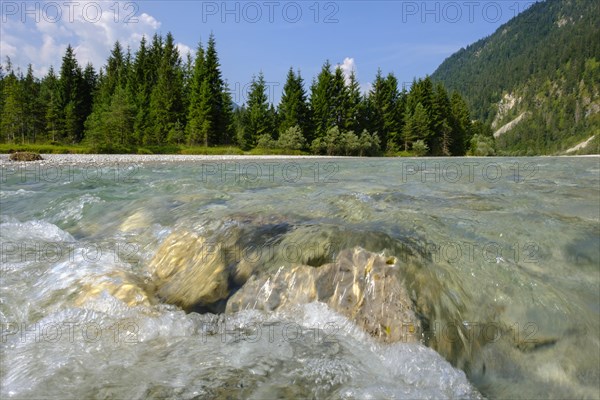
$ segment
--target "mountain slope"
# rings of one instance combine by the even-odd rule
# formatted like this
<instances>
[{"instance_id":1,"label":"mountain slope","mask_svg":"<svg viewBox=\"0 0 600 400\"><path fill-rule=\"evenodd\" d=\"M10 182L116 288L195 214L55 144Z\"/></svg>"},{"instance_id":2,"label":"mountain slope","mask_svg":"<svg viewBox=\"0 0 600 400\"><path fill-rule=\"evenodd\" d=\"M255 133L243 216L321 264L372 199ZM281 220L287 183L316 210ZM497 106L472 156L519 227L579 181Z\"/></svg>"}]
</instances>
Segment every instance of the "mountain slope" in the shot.
<instances>
[{"instance_id":1,"label":"mountain slope","mask_svg":"<svg viewBox=\"0 0 600 400\"><path fill-rule=\"evenodd\" d=\"M442 82L451 90L458 90L467 101L475 117L491 125L496 137L497 146L503 154L548 154L563 153L567 149L595 135L595 139L590 141L584 151L597 153L600 136L600 22L600 2L592 0L548 0L534 5L502 26L493 34L457 52L444 61L432 76L433 80Z\"/></svg>"}]
</instances>

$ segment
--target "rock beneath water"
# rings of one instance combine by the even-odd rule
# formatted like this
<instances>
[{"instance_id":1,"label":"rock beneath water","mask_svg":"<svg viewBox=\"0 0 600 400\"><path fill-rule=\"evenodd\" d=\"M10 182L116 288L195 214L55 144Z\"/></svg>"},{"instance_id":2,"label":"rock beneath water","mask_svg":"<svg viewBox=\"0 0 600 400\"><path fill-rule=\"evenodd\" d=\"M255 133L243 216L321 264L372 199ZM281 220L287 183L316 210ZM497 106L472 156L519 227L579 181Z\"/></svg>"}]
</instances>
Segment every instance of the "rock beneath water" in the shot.
<instances>
[{"instance_id":1,"label":"rock beneath water","mask_svg":"<svg viewBox=\"0 0 600 400\"><path fill-rule=\"evenodd\" d=\"M398 263L398 259L369 252L361 248L342 250L334 262L317 267L302 265L295 265L281 268L274 274L259 277L253 276L228 300L226 311L230 313L249 308L273 310L316 301L325 303L334 310L346 316L374 337L384 342L410 341L419 341L420 323L415 313L413 304L402 280L401 267Z\"/></svg>"},{"instance_id":2,"label":"rock beneath water","mask_svg":"<svg viewBox=\"0 0 600 400\"><path fill-rule=\"evenodd\" d=\"M9 159L12 161L38 161L43 160L43 159L40 154L31 152L15 152L11 154L10 153Z\"/></svg>"},{"instance_id":3,"label":"rock beneath water","mask_svg":"<svg viewBox=\"0 0 600 400\"><path fill-rule=\"evenodd\" d=\"M228 283L228 274L225 261L221 251L221 245L217 243L212 243L196 233L187 231L179 231L173 233L166 238L151 261L149 266L155 284L158 297L168 303L177 305L188 311L196 307L209 306L227 298L229 294Z\"/></svg>"},{"instance_id":4,"label":"rock beneath water","mask_svg":"<svg viewBox=\"0 0 600 400\"><path fill-rule=\"evenodd\" d=\"M137 210L123 221L119 227L119 230L126 233L129 233L137 231L148 228L152 221L152 215L146 208L142 208Z\"/></svg>"},{"instance_id":5,"label":"rock beneath water","mask_svg":"<svg viewBox=\"0 0 600 400\"><path fill-rule=\"evenodd\" d=\"M73 303L77 306L83 306L88 300L100 297L105 292L118 299L131 307L138 306L150 306L156 303L152 294L152 288L144 282L142 278L130 273L120 271L116 271L107 275L98 277L92 282L83 283L80 293Z\"/></svg>"}]
</instances>

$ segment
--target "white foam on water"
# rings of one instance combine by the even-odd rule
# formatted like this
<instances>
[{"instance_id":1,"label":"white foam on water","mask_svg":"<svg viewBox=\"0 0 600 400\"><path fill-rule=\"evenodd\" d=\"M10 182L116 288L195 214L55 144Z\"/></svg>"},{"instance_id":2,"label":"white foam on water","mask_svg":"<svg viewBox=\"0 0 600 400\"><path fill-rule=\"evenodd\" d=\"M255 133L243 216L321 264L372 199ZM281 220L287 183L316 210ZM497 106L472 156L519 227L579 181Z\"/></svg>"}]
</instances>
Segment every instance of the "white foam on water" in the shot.
<instances>
[{"instance_id":1,"label":"white foam on water","mask_svg":"<svg viewBox=\"0 0 600 400\"><path fill-rule=\"evenodd\" d=\"M0 224L0 239L7 241L21 241L26 240L50 242L74 242L75 240L72 235L53 224L42 220L34 220L23 222L15 220L8 222L4 222Z\"/></svg>"},{"instance_id":2,"label":"white foam on water","mask_svg":"<svg viewBox=\"0 0 600 400\"><path fill-rule=\"evenodd\" d=\"M84 210L87 205L97 204L104 202L102 199L94 195L86 193L75 199L72 199L62 202L59 207L60 211L56 215L52 217L52 220L57 222L78 221L83 218Z\"/></svg>"},{"instance_id":3,"label":"white foam on water","mask_svg":"<svg viewBox=\"0 0 600 400\"><path fill-rule=\"evenodd\" d=\"M30 191L23 189L20 189L16 190L0 190L0 199L7 199L13 197L23 197L37 193L34 191Z\"/></svg>"},{"instance_id":4,"label":"white foam on water","mask_svg":"<svg viewBox=\"0 0 600 400\"><path fill-rule=\"evenodd\" d=\"M158 306L151 312L137 308L129 308L114 299L100 298L99 302L113 303L104 312L94 309L68 308L51 314L29 327L24 341L17 333L6 336L5 361L11 367L2 379L2 395L7 397L29 397L62 398L66 395L87 397L93 396L99 382L110 382L107 397L147 398L211 396L227 387L231 396L258 399L291 396L299 397L372 398L479 398L479 394L468 382L463 372L455 369L434 351L419 344L377 344L349 321L323 304L314 303L298 307L294 314L245 311L231 315L187 314L168 306ZM337 331L330 328L337 324L341 325Z\"/></svg>"}]
</instances>

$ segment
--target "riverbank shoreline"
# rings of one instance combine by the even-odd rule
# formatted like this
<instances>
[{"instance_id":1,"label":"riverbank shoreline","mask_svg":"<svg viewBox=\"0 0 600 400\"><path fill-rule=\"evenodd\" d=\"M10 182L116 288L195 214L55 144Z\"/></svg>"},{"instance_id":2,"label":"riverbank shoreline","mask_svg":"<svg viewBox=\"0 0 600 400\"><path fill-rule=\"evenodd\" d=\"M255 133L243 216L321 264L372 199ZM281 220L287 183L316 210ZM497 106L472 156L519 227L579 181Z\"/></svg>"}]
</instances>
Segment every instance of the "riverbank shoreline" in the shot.
<instances>
[{"instance_id":1,"label":"riverbank shoreline","mask_svg":"<svg viewBox=\"0 0 600 400\"><path fill-rule=\"evenodd\" d=\"M289 155L199 155L155 154L151 155L119 154L42 154L43 160L39 161L19 162L9 160L9 154L0 154L0 165L16 165L24 163L33 164L45 164L49 163L72 164L103 164L126 163L175 163L190 162L194 163L201 162L235 161L290 160L355 159L373 160L382 159L390 159L392 158L369 157L350 157L303 155L299 156ZM483 158L487 159L508 158L514 157L423 157L416 158L410 157L406 157L407 160L454 160L462 158ZM515 157L513 158L550 158L557 157L600 158L600 155L561 155L555 156Z\"/></svg>"},{"instance_id":2,"label":"riverbank shoreline","mask_svg":"<svg viewBox=\"0 0 600 400\"><path fill-rule=\"evenodd\" d=\"M322 159L338 159L341 157L335 156L300 156L278 155L169 155L165 154L143 155L121 154L42 154L43 160L23 162L9 160L9 154L0 154L0 165L39 164L57 163L62 164L103 164L126 163L138 163L142 164L149 163L175 163L192 162L190 163L205 162L234 161L239 160L249 161L274 160L299 160ZM343 157L349 159L353 159L357 157Z\"/></svg>"}]
</instances>

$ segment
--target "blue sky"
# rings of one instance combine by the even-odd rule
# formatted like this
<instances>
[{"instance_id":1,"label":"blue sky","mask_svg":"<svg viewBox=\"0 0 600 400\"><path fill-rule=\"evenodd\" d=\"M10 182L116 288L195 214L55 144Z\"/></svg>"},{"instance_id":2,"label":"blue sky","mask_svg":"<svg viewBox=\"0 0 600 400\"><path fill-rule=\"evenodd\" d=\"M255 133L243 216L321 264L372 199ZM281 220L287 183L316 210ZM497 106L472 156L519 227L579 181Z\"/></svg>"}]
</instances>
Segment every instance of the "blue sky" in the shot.
<instances>
[{"instance_id":1,"label":"blue sky","mask_svg":"<svg viewBox=\"0 0 600 400\"><path fill-rule=\"evenodd\" d=\"M188 50L194 52L199 39L205 44L211 31L215 34L223 75L228 80L235 102L245 102L245 90L254 75L261 71L270 85L269 94L273 102L278 103L287 71L290 66L300 70L307 86L327 59L333 64L343 65L346 70L355 69L363 90L367 90L379 67L386 74L392 71L400 82L410 82L414 78L431 74L444 59L456 51L492 33L501 25L531 5L531 1L237 1L75 1L3 1L1 5L0 52L3 63L9 55L14 65L24 68L30 62L39 76L43 75L51 65L59 69L61 57L68 42L74 46L80 63L92 62L97 68L103 65L115 39L135 50L142 35L172 32L184 57Z\"/></svg>"}]
</instances>

